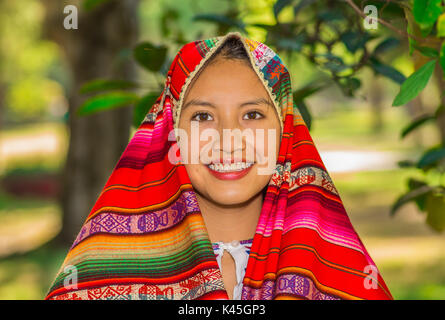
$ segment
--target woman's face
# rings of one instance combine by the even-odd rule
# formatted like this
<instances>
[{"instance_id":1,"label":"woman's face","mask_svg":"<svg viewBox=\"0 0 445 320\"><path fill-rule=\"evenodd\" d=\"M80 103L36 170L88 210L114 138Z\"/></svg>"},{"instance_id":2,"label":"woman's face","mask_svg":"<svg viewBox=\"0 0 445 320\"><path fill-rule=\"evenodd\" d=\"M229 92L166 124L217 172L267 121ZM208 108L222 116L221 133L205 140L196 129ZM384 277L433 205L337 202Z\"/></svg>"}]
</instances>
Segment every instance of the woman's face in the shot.
<instances>
[{"instance_id":1,"label":"woman's face","mask_svg":"<svg viewBox=\"0 0 445 320\"><path fill-rule=\"evenodd\" d=\"M270 180L276 161L280 144L280 123L275 109L264 86L247 62L240 60L230 60L218 57L210 64L204 68L199 76L189 88L185 96L178 126L184 134L179 141L181 155L192 184L196 192L207 200L220 205L235 205L244 203L259 195Z\"/></svg>"}]
</instances>

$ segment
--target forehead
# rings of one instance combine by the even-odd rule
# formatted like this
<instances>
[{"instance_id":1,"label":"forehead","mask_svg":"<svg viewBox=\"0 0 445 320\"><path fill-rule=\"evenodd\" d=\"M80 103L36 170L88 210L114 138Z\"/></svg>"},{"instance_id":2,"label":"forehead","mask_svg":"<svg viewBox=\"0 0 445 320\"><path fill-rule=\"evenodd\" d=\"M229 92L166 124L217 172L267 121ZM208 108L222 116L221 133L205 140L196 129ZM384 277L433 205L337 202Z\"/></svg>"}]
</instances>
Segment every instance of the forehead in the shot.
<instances>
[{"instance_id":1,"label":"forehead","mask_svg":"<svg viewBox=\"0 0 445 320\"><path fill-rule=\"evenodd\" d=\"M205 97L218 99L222 98L229 99L252 97L261 97L268 98L268 94L267 90L253 69L245 62L241 60L230 60L221 58L214 61L202 69L202 70L191 83L185 95L184 102L197 97Z\"/></svg>"}]
</instances>

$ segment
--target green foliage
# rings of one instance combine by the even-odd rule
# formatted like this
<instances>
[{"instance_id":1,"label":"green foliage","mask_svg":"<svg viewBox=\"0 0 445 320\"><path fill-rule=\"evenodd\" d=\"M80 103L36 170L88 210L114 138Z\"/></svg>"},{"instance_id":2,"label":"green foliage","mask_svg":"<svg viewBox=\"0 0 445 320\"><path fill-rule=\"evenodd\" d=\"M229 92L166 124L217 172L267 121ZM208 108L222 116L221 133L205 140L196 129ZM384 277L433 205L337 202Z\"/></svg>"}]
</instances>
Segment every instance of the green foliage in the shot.
<instances>
[{"instance_id":1,"label":"green foliage","mask_svg":"<svg viewBox=\"0 0 445 320\"><path fill-rule=\"evenodd\" d=\"M421 159L417 162L417 167L421 169L426 170L437 167L439 164L439 162L443 162L445 158L445 148L440 146L436 147L434 147L429 150L422 155Z\"/></svg>"},{"instance_id":2,"label":"green foliage","mask_svg":"<svg viewBox=\"0 0 445 320\"><path fill-rule=\"evenodd\" d=\"M139 64L143 67L152 72L156 72L160 71L166 59L167 52L167 48L161 45L159 46L153 44L149 42L144 42L137 45L133 52L134 57Z\"/></svg>"},{"instance_id":3,"label":"green foliage","mask_svg":"<svg viewBox=\"0 0 445 320\"><path fill-rule=\"evenodd\" d=\"M87 100L77 111L77 115L84 116L82 115L87 115L101 111L107 110L119 107L130 105L138 101L139 99L138 95L133 93L123 92L113 92L95 96Z\"/></svg>"},{"instance_id":4,"label":"green foliage","mask_svg":"<svg viewBox=\"0 0 445 320\"><path fill-rule=\"evenodd\" d=\"M397 48L400 44L400 40L396 38L392 37L388 37L388 38L382 40L375 48L373 52L373 54L374 56L388 52L389 50Z\"/></svg>"},{"instance_id":5,"label":"green foliage","mask_svg":"<svg viewBox=\"0 0 445 320\"><path fill-rule=\"evenodd\" d=\"M439 53L436 49L428 47L422 46L420 46L415 43L413 43L413 47L417 50L422 54L427 57L432 58L437 58L439 57Z\"/></svg>"},{"instance_id":6,"label":"green foliage","mask_svg":"<svg viewBox=\"0 0 445 320\"><path fill-rule=\"evenodd\" d=\"M423 125L437 118L433 115L427 114L420 116L413 120L413 122L412 122L403 129L401 133L401 138L403 138L411 132Z\"/></svg>"},{"instance_id":7,"label":"green foliage","mask_svg":"<svg viewBox=\"0 0 445 320\"><path fill-rule=\"evenodd\" d=\"M413 99L425 88L431 77L433 73L436 63L436 59L428 62L418 70L414 72L411 76L407 78L405 82L401 86L399 94L394 98L393 106L399 106L404 105Z\"/></svg>"},{"instance_id":8,"label":"green foliage","mask_svg":"<svg viewBox=\"0 0 445 320\"><path fill-rule=\"evenodd\" d=\"M442 43L440 51L440 59L439 59L442 70L445 70L445 42L443 43Z\"/></svg>"},{"instance_id":9,"label":"green foliage","mask_svg":"<svg viewBox=\"0 0 445 320\"><path fill-rule=\"evenodd\" d=\"M382 75L390 79L399 84L402 84L406 79L406 77L401 73L397 70L391 66L383 63L377 58L370 58L370 61L369 61L371 69L373 69L375 73L381 74Z\"/></svg>"},{"instance_id":10,"label":"green foliage","mask_svg":"<svg viewBox=\"0 0 445 320\"><path fill-rule=\"evenodd\" d=\"M437 22L437 36L440 37L445 37L445 14L441 14L438 19Z\"/></svg>"},{"instance_id":11,"label":"green foliage","mask_svg":"<svg viewBox=\"0 0 445 320\"><path fill-rule=\"evenodd\" d=\"M425 184L404 194L400 196L392 206L390 210L390 214L393 215L404 205L413 201L422 201L428 194L432 192L434 188L430 186Z\"/></svg>"},{"instance_id":12,"label":"green foliage","mask_svg":"<svg viewBox=\"0 0 445 320\"><path fill-rule=\"evenodd\" d=\"M441 0L414 0L413 13L414 17L416 21L424 30L432 27L442 12L442 7Z\"/></svg>"},{"instance_id":13,"label":"green foliage","mask_svg":"<svg viewBox=\"0 0 445 320\"><path fill-rule=\"evenodd\" d=\"M414 21L410 20L410 11L407 12L410 50L411 55L415 49L427 58L432 59L417 70L402 84L400 92L395 99L393 105L398 106L405 104L416 97L426 86L434 71L438 62L443 75L445 71L445 43L441 38L445 36L445 17L444 13L445 6L442 0L414 0L412 14ZM426 212L427 216L426 222L433 229L439 232L445 230L445 186L440 182L434 185L426 182L410 179L408 192L400 196L394 205L394 211L402 204L414 200L420 211ZM418 168L426 174L434 171L442 177L445 171L445 136L442 143L425 150L418 161L410 161L398 163L400 167L410 166ZM427 123L435 122L445 109L441 104L433 114L425 114L416 118L402 130L401 138L405 137L410 133L422 127ZM421 30L415 34L413 30Z\"/></svg>"}]
</instances>

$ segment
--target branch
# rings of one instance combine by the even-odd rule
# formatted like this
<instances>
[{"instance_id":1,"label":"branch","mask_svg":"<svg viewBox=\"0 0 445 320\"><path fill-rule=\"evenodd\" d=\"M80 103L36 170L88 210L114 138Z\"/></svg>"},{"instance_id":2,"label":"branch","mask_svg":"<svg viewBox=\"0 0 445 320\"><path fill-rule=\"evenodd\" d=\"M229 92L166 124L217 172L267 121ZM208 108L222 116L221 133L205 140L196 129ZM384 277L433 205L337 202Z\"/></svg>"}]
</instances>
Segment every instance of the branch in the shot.
<instances>
[{"instance_id":1,"label":"branch","mask_svg":"<svg viewBox=\"0 0 445 320\"><path fill-rule=\"evenodd\" d=\"M408 38L411 38L419 42L421 42L425 40L423 39L418 37L410 34L408 32L396 28L388 22L377 17L377 21L388 28L400 35L400 36ZM352 1L354 0L342 0L344 1L350 6L351 6L354 11L363 18L366 19L367 15Z\"/></svg>"}]
</instances>

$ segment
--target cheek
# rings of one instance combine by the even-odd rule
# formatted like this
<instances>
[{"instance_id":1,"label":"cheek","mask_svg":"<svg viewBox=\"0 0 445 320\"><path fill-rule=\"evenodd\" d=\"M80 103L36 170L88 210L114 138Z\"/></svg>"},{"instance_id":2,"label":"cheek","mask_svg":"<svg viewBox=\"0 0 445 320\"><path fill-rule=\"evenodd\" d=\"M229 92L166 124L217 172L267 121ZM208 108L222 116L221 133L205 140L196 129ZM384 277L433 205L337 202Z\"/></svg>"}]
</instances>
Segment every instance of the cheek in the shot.
<instances>
[{"instance_id":1,"label":"cheek","mask_svg":"<svg viewBox=\"0 0 445 320\"><path fill-rule=\"evenodd\" d=\"M280 133L280 129L276 130L275 128L270 128L266 129L262 128L261 129L264 134L260 135L255 134L255 150L257 155L263 155L269 159L276 158L279 153L280 144L281 140Z\"/></svg>"},{"instance_id":2,"label":"cheek","mask_svg":"<svg viewBox=\"0 0 445 320\"><path fill-rule=\"evenodd\" d=\"M214 154L213 147L214 142L212 139L200 141L197 137L193 137L189 135L187 139L183 139L181 138L178 144L184 164L190 164L209 163L211 158Z\"/></svg>"}]
</instances>

